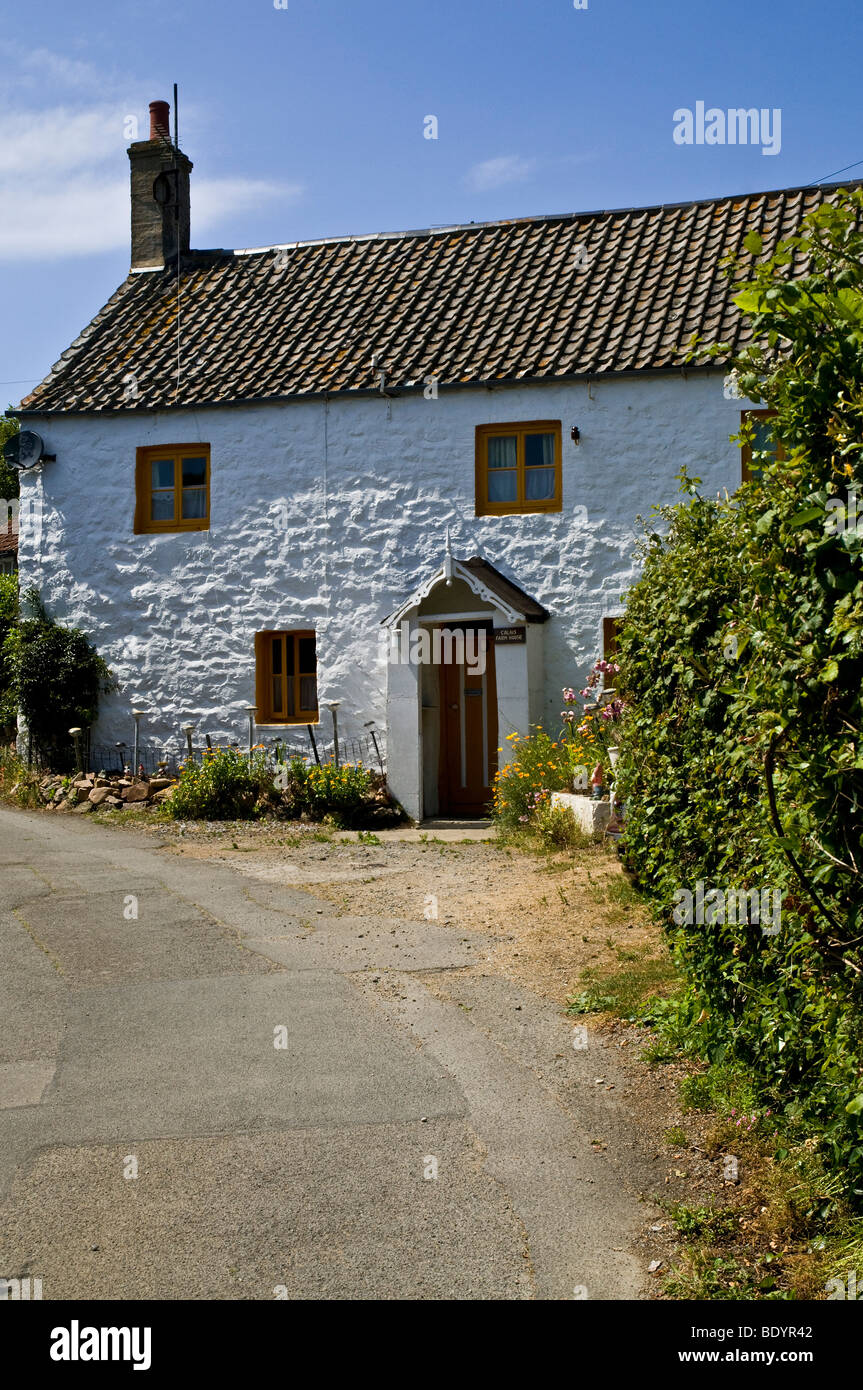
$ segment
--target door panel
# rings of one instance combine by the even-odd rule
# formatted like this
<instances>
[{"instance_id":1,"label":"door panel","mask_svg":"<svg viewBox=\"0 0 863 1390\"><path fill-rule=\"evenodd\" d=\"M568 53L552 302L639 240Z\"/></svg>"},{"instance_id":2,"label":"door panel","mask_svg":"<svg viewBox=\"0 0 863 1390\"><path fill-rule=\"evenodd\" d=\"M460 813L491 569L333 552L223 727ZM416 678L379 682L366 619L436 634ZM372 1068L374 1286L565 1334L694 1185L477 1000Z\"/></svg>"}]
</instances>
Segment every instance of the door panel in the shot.
<instances>
[{"instance_id":1,"label":"door panel","mask_svg":"<svg viewBox=\"0 0 863 1390\"><path fill-rule=\"evenodd\" d=\"M442 663L440 669L440 711L441 719L439 801L441 814L482 815L492 798L492 784L497 765L497 700L493 642L489 633L487 639L485 672L480 676L463 662Z\"/></svg>"}]
</instances>

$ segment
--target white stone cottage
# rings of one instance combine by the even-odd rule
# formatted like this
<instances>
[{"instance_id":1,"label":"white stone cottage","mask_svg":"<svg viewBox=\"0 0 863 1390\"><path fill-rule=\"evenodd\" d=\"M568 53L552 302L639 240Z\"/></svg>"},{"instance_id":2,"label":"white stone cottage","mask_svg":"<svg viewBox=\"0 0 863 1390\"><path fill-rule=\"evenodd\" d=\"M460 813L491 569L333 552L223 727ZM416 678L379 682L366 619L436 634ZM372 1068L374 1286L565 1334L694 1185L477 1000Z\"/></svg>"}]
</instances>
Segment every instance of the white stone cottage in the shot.
<instances>
[{"instance_id":1,"label":"white stone cottage","mask_svg":"<svg viewBox=\"0 0 863 1390\"><path fill-rule=\"evenodd\" d=\"M150 139L131 145L132 263L127 279L22 406L22 426L38 433L51 459L22 474L21 585L35 584L52 614L84 629L117 675L122 690L104 701L94 743L131 742L132 708L143 710L141 740L179 752L184 723L196 725L195 743L246 740L247 707L256 707L256 739L308 744L306 724L331 740L330 702L337 702L340 733L351 740L373 724L385 749L391 789L413 817L480 813L488 801L495 767L510 753L506 735L537 723L559 730L562 686L579 685L609 642L634 572L631 553L638 515L677 496L675 476L683 462L712 491L737 488L742 454L732 441L747 402L728 398L721 365L683 365L680 351L694 335L741 345L744 331L719 262L756 227L768 252L833 190L813 187L670 206L529 218L230 251L189 250L189 161L167 138L167 106L152 104ZM387 623L408 641L415 631L486 632L486 667L412 662L404 639L388 650Z\"/></svg>"}]
</instances>

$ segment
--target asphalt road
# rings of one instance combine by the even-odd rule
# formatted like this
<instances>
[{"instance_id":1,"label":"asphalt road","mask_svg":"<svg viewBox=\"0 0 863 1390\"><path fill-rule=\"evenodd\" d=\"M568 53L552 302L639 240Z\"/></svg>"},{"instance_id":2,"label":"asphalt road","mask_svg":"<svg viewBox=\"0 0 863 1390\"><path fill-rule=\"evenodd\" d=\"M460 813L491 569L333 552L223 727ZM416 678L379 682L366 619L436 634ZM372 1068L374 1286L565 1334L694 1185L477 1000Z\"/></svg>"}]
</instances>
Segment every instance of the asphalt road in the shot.
<instances>
[{"instance_id":1,"label":"asphalt road","mask_svg":"<svg viewBox=\"0 0 863 1390\"><path fill-rule=\"evenodd\" d=\"M3 811L0 823L0 1278L41 1277L47 1299L600 1299L645 1297L647 1280L639 1238L651 1214L639 1197L646 1169L619 1093L595 1089L595 1078L615 1076L617 1059L595 1039L585 1051L572 1046L572 1024L538 998L481 971L472 942L435 922L331 917L332 906L286 883L161 852L145 837L98 827L82 817ZM432 984L451 977L458 987L446 998Z\"/></svg>"}]
</instances>

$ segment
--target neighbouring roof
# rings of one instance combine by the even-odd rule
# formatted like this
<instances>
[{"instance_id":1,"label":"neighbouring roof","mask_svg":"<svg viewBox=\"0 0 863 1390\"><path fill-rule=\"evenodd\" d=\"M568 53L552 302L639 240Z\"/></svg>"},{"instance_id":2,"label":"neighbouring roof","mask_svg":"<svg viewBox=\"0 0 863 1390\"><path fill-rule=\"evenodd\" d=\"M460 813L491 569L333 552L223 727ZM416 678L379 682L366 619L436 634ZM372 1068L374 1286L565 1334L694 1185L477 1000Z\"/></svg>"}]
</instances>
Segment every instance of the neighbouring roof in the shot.
<instances>
[{"instance_id":1,"label":"neighbouring roof","mask_svg":"<svg viewBox=\"0 0 863 1390\"><path fill-rule=\"evenodd\" d=\"M442 388L473 383L501 384L681 367L681 351L693 334L740 349L749 338L721 264L729 252L750 260L741 243L750 228L761 232L765 256L841 185L830 184L666 206L530 218L311 242L248 251L191 252L179 269L132 273L38 387L21 404L32 413L122 411L375 391L383 368L388 389L421 388L426 377L436 376Z\"/></svg>"},{"instance_id":2,"label":"neighbouring roof","mask_svg":"<svg viewBox=\"0 0 863 1390\"><path fill-rule=\"evenodd\" d=\"M19 536L18 527L7 521L6 527L0 529L0 553L17 553Z\"/></svg>"}]
</instances>

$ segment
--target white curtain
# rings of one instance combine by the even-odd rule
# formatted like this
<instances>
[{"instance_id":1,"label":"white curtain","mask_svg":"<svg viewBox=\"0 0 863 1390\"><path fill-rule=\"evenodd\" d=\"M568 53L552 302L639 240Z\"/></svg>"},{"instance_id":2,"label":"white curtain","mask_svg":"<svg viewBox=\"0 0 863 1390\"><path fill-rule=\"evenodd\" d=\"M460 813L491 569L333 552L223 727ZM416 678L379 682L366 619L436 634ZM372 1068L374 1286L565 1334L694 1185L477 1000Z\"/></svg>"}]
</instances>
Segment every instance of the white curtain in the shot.
<instances>
[{"instance_id":1,"label":"white curtain","mask_svg":"<svg viewBox=\"0 0 863 1390\"><path fill-rule=\"evenodd\" d=\"M488 502L504 502L515 501L517 496L517 436L504 436L488 438Z\"/></svg>"},{"instance_id":2,"label":"white curtain","mask_svg":"<svg viewBox=\"0 0 863 1390\"><path fill-rule=\"evenodd\" d=\"M527 435L525 442L525 500L551 500L555 494L555 437L549 433L541 435Z\"/></svg>"},{"instance_id":3,"label":"white curtain","mask_svg":"<svg viewBox=\"0 0 863 1390\"><path fill-rule=\"evenodd\" d=\"M184 487L182 494L182 515L184 519L203 519L206 515L206 488L196 488Z\"/></svg>"},{"instance_id":4,"label":"white curtain","mask_svg":"<svg viewBox=\"0 0 863 1390\"><path fill-rule=\"evenodd\" d=\"M517 461L517 438L513 436L506 436L502 437L490 437L488 441L488 463L489 469L506 468L515 468Z\"/></svg>"}]
</instances>

